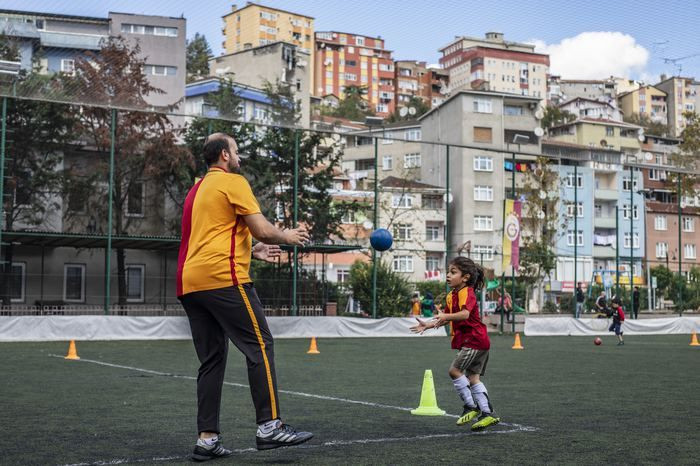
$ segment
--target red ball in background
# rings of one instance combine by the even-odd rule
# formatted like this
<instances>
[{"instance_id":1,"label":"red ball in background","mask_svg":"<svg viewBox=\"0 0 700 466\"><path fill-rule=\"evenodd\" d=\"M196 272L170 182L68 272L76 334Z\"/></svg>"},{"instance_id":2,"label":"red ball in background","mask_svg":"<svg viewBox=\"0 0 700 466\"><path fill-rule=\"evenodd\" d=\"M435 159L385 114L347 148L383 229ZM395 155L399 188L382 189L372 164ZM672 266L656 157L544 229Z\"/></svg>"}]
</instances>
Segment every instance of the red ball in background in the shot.
<instances>
[{"instance_id":1,"label":"red ball in background","mask_svg":"<svg viewBox=\"0 0 700 466\"><path fill-rule=\"evenodd\" d=\"M602 340L598 337L597 336L594 340L594 344L598 346L602 344Z\"/></svg>"}]
</instances>

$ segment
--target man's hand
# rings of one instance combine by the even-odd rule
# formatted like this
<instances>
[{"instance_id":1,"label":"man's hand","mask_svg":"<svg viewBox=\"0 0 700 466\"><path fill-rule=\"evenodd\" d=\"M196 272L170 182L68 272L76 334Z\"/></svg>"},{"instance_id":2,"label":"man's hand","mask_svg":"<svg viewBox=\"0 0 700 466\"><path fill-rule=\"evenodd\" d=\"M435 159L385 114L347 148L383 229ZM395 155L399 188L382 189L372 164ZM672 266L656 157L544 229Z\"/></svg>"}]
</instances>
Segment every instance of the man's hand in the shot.
<instances>
[{"instance_id":1,"label":"man's hand","mask_svg":"<svg viewBox=\"0 0 700 466\"><path fill-rule=\"evenodd\" d=\"M425 332L424 331L432 327L428 323L420 319L416 318L416 320L418 324L412 327L410 327L411 332L413 333L417 333L421 335Z\"/></svg>"},{"instance_id":2,"label":"man's hand","mask_svg":"<svg viewBox=\"0 0 700 466\"><path fill-rule=\"evenodd\" d=\"M269 245L261 242L257 242L252 249L252 254L256 259L267 262L273 262L280 256L281 252L281 248L277 245Z\"/></svg>"},{"instance_id":3,"label":"man's hand","mask_svg":"<svg viewBox=\"0 0 700 466\"><path fill-rule=\"evenodd\" d=\"M305 227L301 226L294 229L284 230L285 239L285 243L287 244L299 246L304 246L305 243L309 241L310 237Z\"/></svg>"}]
</instances>

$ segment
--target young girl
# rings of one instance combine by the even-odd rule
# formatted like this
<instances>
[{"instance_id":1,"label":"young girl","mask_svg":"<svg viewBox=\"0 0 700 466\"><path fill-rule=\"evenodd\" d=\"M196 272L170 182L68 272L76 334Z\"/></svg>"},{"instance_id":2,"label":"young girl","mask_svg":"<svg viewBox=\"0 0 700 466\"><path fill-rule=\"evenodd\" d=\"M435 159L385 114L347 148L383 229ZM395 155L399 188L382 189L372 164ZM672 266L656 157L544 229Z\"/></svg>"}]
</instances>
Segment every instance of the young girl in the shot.
<instances>
[{"instance_id":1,"label":"young girl","mask_svg":"<svg viewBox=\"0 0 700 466\"><path fill-rule=\"evenodd\" d=\"M477 421L471 426L472 430L477 431L499 423L500 419L495 416L484 384L479 379L484 375L489 356L490 342L486 327L480 320L477 298L477 293L484 285L484 273L482 268L477 265L469 258L458 257L451 261L447 274L447 281L452 291L446 297L447 306L444 312L440 311L432 321L423 321L416 319L419 324L411 328L412 332L421 334L429 328L436 328L451 324L452 348L459 350L449 370L454 386L464 404L464 410L461 417L457 420L457 425L464 425L478 416Z\"/></svg>"}]
</instances>

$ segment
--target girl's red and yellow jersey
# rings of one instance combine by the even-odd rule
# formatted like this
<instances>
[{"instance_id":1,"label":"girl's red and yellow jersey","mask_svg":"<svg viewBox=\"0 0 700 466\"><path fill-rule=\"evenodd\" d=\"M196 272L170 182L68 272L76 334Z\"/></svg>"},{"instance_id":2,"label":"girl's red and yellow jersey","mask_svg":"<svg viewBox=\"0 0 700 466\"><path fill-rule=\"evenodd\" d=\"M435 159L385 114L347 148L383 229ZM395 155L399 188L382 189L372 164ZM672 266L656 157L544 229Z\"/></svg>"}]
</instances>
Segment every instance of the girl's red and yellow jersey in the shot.
<instances>
[{"instance_id":1,"label":"girl's red and yellow jersey","mask_svg":"<svg viewBox=\"0 0 700 466\"><path fill-rule=\"evenodd\" d=\"M468 319L461 321L452 321L451 326L452 342L451 346L453 349L470 348L478 350L488 350L490 347L490 341L485 324L480 319L478 303L474 289L470 287L463 287L458 291L454 290L446 296L446 313L456 313L464 309L470 312Z\"/></svg>"},{"instance_id":2,"label":"girl's red and yellow jersey","mask_svg":"<svg viewBox=\"0 0 700 466\"><path fill-rule=\"evenodd\" d=\"M214 167L198 182L192 187L187 195L183 208L181 241L178 259L177 284L177 297L193 292L227 287L250 282L249 269L251 257L252 237L243 216L260 213L259 205L246 179L241 175L229 173Z\"/></svg>"}]
</instances>

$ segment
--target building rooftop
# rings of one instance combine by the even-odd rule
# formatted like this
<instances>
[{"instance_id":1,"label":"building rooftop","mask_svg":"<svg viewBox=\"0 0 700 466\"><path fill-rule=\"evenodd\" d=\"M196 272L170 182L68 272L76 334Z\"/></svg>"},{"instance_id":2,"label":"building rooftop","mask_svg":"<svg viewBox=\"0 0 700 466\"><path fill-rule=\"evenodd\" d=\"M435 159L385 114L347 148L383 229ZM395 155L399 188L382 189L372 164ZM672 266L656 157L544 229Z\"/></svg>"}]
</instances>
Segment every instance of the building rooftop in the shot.
<instances>
[{"instance_id":1,"label":"building rooftop","mask_svg":"<svg viewBox=\"0 0 700 466\"><path fill-rule=\"evenodd\" d=\"M252 2L248 1L245 6L240 8L236 8L237 5L235 3L232 7L232 11L228 14L221 16L225 18L230 15L234 14L243 10L249 7L257 7L266 9L285 13L303 17L310 19L314 19L314 17L277 8L267 6Z\"/></svg>"},{"instance_id":2,"label":"building rooftop","mask_svg":"<svg viewBox=\"0 0 700 466\"><path fill-rule=\"evenodd\" d=\"M527 101L535 103L539 103L541 99L537 97L529 96L524 96L519 94L515 94L492 91L471 90L467 89L462 89L455 92L447 98L439 105L434 107L424 114L419 117L417 121L421 121L434 112L447 104L458 96L465 94L472 95L479 95L495 97L499 97L505 99L510 99Z\"/></svg>"}]
</instances>

